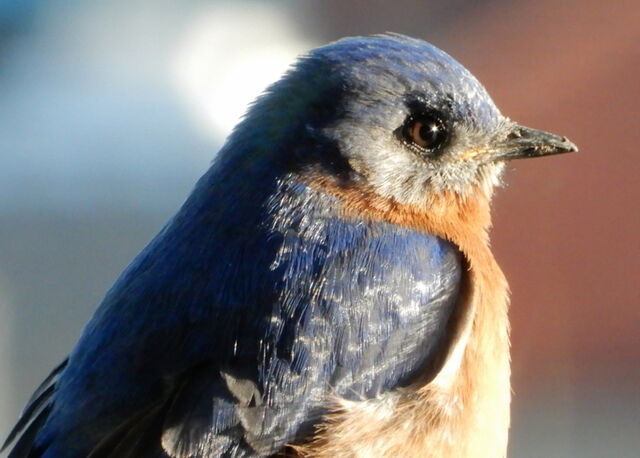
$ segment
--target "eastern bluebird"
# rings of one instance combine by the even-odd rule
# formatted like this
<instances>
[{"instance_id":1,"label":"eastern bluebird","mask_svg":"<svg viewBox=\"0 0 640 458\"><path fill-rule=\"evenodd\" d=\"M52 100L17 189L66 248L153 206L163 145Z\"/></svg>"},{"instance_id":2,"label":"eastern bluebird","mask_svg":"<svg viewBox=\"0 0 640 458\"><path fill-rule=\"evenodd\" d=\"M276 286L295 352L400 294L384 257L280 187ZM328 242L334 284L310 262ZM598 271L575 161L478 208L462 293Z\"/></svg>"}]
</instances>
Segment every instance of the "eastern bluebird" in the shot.
<instances>
[{"instance_id":1,"label":"eastern bluebird","mask_svg":"<svg viewBox=\"0 0 640 458\"><path fill-rule=\"evenodd\" d=\"M14 443L9 457L253 457L287 453L312 456L467 457L505 455L510 403L507 284L488 247L489 203L507 160L576 151L576 146L565 138L518 125L501 114L481 84L454 59L430 44L397 34L360 38L347 38L310 52L253 104L179 211L124 272L106 296L70 354L37 389L4 446Z\"/></svg>"}]
</instances>

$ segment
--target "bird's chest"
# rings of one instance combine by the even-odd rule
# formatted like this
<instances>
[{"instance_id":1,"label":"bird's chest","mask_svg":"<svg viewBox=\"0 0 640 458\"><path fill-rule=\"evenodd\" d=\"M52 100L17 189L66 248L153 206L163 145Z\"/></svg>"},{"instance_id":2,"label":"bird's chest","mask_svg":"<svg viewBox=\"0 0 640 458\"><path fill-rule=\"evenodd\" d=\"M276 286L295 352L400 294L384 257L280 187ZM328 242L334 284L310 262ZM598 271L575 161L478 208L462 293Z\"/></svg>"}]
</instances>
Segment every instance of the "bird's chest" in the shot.
<instances>
[{"instance_id":1,"label":"bird's chest","mask_svg":"<svg viewBox=\"0 0 640 458\"><path fill-rule=\"evenodd\" d=\"M332 398L332 413L326 422L318 427L319 434L299 448L310 456L381 456L452 457L501 456L505 454L509 415L509 359L506 282L488 247L485 229L489 224L488 200L466 200L453 197L432 202L428 211L378 201L366 204L345 194L348 212L371 216L366 223L329 218L319 227L299 225L290 249L284 250L298 270L312 290L311 312L319 326L298 327L311 332L316 350L313 354L331 355L321 361L312 361L321 371L333 370L329 385L346 387ZM355 387L357 395L351 397L349 387Z\"/></svg>"}]
</instances>

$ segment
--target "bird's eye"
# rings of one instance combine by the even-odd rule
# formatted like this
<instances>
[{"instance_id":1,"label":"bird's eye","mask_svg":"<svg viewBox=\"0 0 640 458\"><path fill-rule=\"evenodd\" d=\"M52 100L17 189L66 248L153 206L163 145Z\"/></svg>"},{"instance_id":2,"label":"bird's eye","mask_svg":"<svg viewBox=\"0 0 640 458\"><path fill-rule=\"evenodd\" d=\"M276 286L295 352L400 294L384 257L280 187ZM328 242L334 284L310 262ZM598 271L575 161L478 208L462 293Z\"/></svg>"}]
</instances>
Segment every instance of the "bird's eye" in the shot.
<instances>
[{"instance_id":1,"label":"bird's eye","mask_svg":"<svg viewBox=\"0 0 640 458\"><path fill-rule=\"evenodd\" d=\"M417 147L421 150L429 152L436 150L442 146L448 139L448 132L447 127L441 116L437 112L431 111L425 111L410 116L405 123L402 130L403 140L413 147Z\"/></svg>"}]
</instances>

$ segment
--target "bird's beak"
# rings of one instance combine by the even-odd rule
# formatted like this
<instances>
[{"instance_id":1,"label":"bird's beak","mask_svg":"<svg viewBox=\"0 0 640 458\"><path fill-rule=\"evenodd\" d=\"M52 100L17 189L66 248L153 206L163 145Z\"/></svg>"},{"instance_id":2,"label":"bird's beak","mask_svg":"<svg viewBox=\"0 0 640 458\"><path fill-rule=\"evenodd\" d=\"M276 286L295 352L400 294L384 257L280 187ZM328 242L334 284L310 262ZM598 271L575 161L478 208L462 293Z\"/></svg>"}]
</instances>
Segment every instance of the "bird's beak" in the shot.
<instances>
[{"instance_id":1,"label":"bird's beak","mask_svg":"<svg viewBox=\"0 0 640 458\"><path fill-rule=\"evenodd\" d=\"M516 159L537 157L578 151L578 147L572 142L565 137L539 130L515 124L510 129L505 139L494 143L492 145L472 150L463 155L463 159L469 159L474 158L486 162L506 161Z\"/></svg>"},{"instance_id":2,"label":"bird's beak","mask_svg":"<svg viewBox=\"0 0 640 458\"><path fill-rule=\"evenodd\" d=\"M507 136L507 139L491 148L491 156L494 161L503 161L516 159L537 157L578 151L578 147L564 136L560 136L547 132L515 124Z\"/></svg>"}]
</instances>

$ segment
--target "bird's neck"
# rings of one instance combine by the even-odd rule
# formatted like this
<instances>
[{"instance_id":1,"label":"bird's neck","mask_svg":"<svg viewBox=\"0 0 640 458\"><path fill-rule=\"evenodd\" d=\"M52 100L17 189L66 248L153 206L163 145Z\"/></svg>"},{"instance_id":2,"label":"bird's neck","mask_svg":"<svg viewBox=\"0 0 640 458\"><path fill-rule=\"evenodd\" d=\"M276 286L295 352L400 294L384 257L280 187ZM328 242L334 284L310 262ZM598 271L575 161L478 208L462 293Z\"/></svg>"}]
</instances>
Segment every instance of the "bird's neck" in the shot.
<instances>
[{"instance_id":1,"label":"bird's neck","mask_svg":"<svg viewBox=\"0 0 640 458\"><path fill-rule=\"evenodd\" d=\"M324 191L338 198L342 205L342 210L345 217L363 216L375 220L386 222L443 238L449 240L462 248L471 262L475 260L482 262L489 254L487 232L491 224L490 207L490 198L480 186L476 192L467 193L463 195L452 191L426 196L421 204L403 204L391 199L380 197L365 186L351 183L343 185L331 177L320 175L303 178L310 186Z\"/></svg>"}]
</instances>

